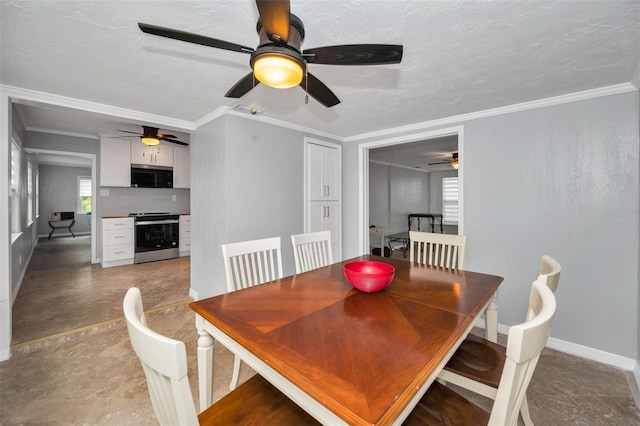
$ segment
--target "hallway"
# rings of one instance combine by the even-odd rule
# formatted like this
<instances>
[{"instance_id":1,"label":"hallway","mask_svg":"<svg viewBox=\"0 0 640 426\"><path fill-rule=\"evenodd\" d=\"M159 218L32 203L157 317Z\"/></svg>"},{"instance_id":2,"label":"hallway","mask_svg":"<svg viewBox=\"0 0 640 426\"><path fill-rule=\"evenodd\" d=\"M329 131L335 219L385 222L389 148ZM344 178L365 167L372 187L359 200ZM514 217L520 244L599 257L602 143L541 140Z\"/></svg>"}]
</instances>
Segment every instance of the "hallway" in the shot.
<instances>
[{"instance_id":1,"label":"hallway","mask_svg":"<svg viewBox=\"0 0 640 426\"><path fill-rule=\"evenodd\" d=\"M165 261L103 269L89 263L88 237L41 239L34 253L14 307L14 336L11 359L0 364L0 424L5 425L78 425L89 424L122 425L157 425L150 402L143 371L131 348L122 315L122 300L127 289L135 285L141 289L148 323L155 331L186 342L191 389L198 408L195 316L188 306L189 272L189 257ZM632 396L633 376L628 372L545 348L528 392L532 416L537 425L640 425L640 414ZM231 353L216 343L214 359L214 396L216 400L228 392L233 360ZM490 404L481 398L464 394L489 410ZM253 374L249 368L243 368L242 380Z\"/></svg>"}]
</instances>

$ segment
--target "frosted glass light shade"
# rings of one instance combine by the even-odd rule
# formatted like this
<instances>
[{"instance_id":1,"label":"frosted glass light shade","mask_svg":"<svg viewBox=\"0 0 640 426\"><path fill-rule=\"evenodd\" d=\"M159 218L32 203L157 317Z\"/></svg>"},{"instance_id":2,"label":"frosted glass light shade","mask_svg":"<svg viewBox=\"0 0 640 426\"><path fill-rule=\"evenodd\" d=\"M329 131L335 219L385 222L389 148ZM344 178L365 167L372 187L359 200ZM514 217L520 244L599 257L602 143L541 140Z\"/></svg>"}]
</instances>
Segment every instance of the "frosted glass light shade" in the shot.
<instances>
[{"instance_id":1,"label":"frosted glass light shade","mask_svg":"<svg viewBox=\"0 0 640 426\"><path fill-rule=\"evenodd\" d=\"M157 138L153 137L146 137L142 136L141 139L142 143L148 145L158 145L160 142L161 141Z\"/></svg>"},{"instance_id":2,"label":"frosted glass light shade","mask_svg":"<svg viewBox=\"0 0 640 426\"><path fill-rule=\"evenodd\" d=\"M288 88L296 86L300 84L303 78L303 68L298 62L286 56L280 55L263 55L256 59L253 65L254 75L260 82L268 86L276 88Z\"/></svg>"}]
</instances>

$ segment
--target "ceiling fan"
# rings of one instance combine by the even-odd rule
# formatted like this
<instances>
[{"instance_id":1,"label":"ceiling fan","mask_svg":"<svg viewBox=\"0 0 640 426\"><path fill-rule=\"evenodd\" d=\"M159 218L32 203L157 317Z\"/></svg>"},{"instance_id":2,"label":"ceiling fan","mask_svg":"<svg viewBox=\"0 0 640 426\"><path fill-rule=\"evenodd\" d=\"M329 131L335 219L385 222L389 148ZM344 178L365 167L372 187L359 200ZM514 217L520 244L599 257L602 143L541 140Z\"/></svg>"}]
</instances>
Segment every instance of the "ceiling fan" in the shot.
<instances>
[{"instance_id":1,"label":"ceiling fan","mask_svg":"<svg viewBox=\"0 0 640 426\"><path fill-rule=\"evenodd\" d=\"M184 146L189 146L188 143L177 140L177 136L167 134L159 133L159 129L154 127L144 126L143 124L143 133L139 133L130 131L122 130L117 130L124 133L129 133L138 136L144 144L149 145L158 145L160 141L164 141Z\"/></svg>"},{"instance_id":2,"label":"ceiling fan","mask_svg":"<svg viewBox=\"0 0 640 426\"><path fill-rule=\"evenodd\" d=\"M429 163L429 165L435 165L446 164L450 164L454 169L458 169L459 166L458 161L458 153L456 152L452 154L452 159L451 161L437 162L433 163Z\"/></svg>"},{"instance_id":3,"label":"ceiling fan","mask_svg":"<svg viewBox=\"0 0 640 426\"><path fill-rule=\"evenodd\" d=\"M305 31L303 23L296 15L290 13L290 0L256 0L259 16L257 24L257 31L259 35L259 43L257 49L205 36L143 23L138 23L140 29L146 33L221 49L250 54L250 64L252 71L239 80L224 96L239 99L259 83L278 88L287 88L299 85L310 95L327 108L336 105L341 102L329 88L307 70L307 64L346 65L375 65L401 63L403 51L403 45L375 44L356 44L331 46L308 49L303 51L299 48L304 41Z\"/></svg>"}]
</instances>

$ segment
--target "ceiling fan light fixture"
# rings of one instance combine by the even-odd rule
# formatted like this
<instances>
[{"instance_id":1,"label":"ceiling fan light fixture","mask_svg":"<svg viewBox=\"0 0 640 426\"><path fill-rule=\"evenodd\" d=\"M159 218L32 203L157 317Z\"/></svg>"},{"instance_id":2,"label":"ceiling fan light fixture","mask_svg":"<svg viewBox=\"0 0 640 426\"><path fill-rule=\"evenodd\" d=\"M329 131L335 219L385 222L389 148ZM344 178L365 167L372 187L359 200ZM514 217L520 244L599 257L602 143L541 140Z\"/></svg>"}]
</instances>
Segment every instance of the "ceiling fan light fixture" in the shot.
<instances>
[{"instance_id":1,"label":"ceiling fan light fixture","mask_svg":"<svg viewBox=\"0 0 640 426\"><path fill-rule=\"evenodd\" d=\"M300 62L289 56L275 52L273 53L265 53L256 57L252 64L255 77L262 83L268 86L281 89L294 87L299 85L302 81L304 74L304 70Z\"/></svg>"},{"instance_id":2,"label":"ceiling fan light fixture","mask_svg":"<svg viewBox=\"0 0 640 426\"><path fill-rule=\"evenodd\" d=\"M141 140L143 144L152 146L159 145L160 141L157 137L146 136L142 136L141 139Z\"/></svg>"},{"instance_id":3,"label":"ceiling fan light fixture","mask_svg":"<svg viewBox=\"0 0 640 426\"><path fill-rule=\"evenodd\" d=\"M458 160L455 160L450 163L453 168L457 170L458 170L459 167Z\"/></svg>"}]
</instances>

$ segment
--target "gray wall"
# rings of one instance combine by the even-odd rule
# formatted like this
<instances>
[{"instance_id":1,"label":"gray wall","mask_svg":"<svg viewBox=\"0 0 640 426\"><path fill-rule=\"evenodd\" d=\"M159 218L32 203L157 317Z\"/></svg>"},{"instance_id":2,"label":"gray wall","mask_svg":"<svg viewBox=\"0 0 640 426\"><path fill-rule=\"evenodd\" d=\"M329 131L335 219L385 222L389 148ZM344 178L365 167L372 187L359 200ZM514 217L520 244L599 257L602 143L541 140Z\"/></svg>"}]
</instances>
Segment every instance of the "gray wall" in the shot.
<instances>
[{"instance_id":1,"label":"gray wall","mask_svg":"<svg viewBox=\"0 0 640 426\"><path fill-rule=\"evenodd\" d=\"M20 216L18 220L21 225L21 235L10 245L11 255L11 280L10 303L12 304L17 294L19 287L37 240L37 222L28 223L27 208L28 208L27 193L25 189L20 200ZM12 133L15 140L22 149L20 173L20 184L21 188L26 188L28 180L28 154L24 152L25 142L25 132L24 127L17 113L15 113L15 107L12 107ZM9 159L11 155L11 141L9 141ZM12 223L13 218L11 216L8 224ZM10 217L12 213L10 208L9 210ZM9 234L11 237L11 229Z\"/></svg>"},{"instance_id":2,"label":"gray wall","mask_svg":"<svg viewBox=\"0 0 640 426\"><path fill-rule=\"evenodd\" d=\"M412 213L423 213L432 212L430 205L430 177L429 173L388 165L369 162L369 190L370 224L385 227L385 235L407 231L407 214Z\"/></svg>"},{"instance_id":3,"label":"gray wall","mask_svg":"<svg viewBox=\"0 0 640 426\"><path fill-rule=\"evenodd\" d=\"M535 277L540 256L546 254L556 257L564 269L557 295L559 307L552 331L552 337L638 360L638 293L639 225L638 92L632 92L461 122L464 127L463 161L464 209L464 231L469 237L466 262L467 269L502 275L505 279L499 290L499 323L510 325L522 322L531 282ZM343 243L345 259L359 254L358 211L359 182L358 169L358 145L374 139L345 143L343 150ZM398 133L385 138L402 136Z\"/></svg>"},{"instance_id":4,"label":"gray wall","mask_svg":"<svg viewBox=\"0 0 640 426\"><path fill-rule=\"evenodd\" d=\"M48 224L52 212L69 211L75 212L76 216L76 221L71 230L76 234L90 234L91 230L85 214L80 215L77 211L77 180L78 176L86 176L91 177L91 168L73 167L49 165L39 165L40 174L39 181L40 215L38 222L38 232L40 236L48 235L51 230ZM53 235L57 236L66 234L70 235L67 229L63 228L55 231Z\"/></svg>"},{"instance_id":5,"label":"gray wall","mask_svg":"<svg viewBox=\"0 0 640 426\"><path fill-rule=\"evenodd\" d=\"M192 288L200 298L227 292L220 245L224 243L281 236L284 275L295 273L290 235L304 232L304 137L309 135L302 132L283 128L236 116L228 115L199 128L191 137L192 197L192 211L199 213L192 217Z\"/></svg>"}]
</instances>

